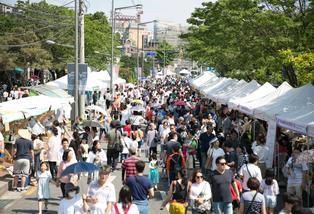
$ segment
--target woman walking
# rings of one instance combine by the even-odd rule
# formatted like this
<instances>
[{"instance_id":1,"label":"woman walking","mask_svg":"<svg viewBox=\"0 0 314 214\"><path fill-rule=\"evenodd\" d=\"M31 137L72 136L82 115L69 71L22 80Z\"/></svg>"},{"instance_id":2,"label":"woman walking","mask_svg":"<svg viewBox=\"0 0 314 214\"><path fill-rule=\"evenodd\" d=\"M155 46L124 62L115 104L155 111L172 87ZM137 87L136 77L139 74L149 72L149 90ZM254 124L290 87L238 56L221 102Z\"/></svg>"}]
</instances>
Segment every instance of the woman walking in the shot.
<instances>
[{"instance_id":1,"label":"woman walking","mask_svg":"<svg viewBox=\"0 0 314 214\"><path fill-rule=\"evenodd\" d=\"M88 154L88 156L86 162L95 164L96 165L99 167L100 167L106 164L107 160L107 158L106 154L102 148L100 142L97 140L96 139L93 143L92 149L91 150ZM94 172L89 174L88 183L89 183L98 179L98 171L96 171Z\"/></svg>"},{"instance_id":2,"label":"woman walking","mask_svg":"<svg viewBox=\"0 0 314 214\"><path fill-rule=\"evenodd\" d=\"M117 203L115 203L111 211L112 214L120 214L124 213L133 214L139 214L139 211L136 205L132 203L132 195L129 187L127 186L123 186L120 191L119 194L119 198Z\"/></svg>"}]
</instances>

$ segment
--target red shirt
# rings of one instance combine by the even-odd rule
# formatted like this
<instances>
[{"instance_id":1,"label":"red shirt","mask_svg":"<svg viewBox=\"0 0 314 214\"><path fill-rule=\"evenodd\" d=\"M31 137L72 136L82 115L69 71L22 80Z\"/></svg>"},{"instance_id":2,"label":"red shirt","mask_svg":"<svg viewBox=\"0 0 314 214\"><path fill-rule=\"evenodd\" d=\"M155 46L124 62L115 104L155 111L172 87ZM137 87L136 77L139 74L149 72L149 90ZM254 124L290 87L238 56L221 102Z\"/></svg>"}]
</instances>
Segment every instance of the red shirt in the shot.
<instances>
[{"instance_id":1,"label":"red shirt","mask_svg":"<svg viewBox=\"0 0 314 214\"><path fill-rule=\"evenodd\" d=\"M125 181L128 177L132 176L136 176L137 175L136 166L135 168L136 162L140 160L141 159L136 156L132 156L123 161L122 165L122 169L126 170L125 171Z\"/></svg>"},{"instance_id":2,"label":"red shirt","mask_svg":"<svg viewBox=\"0 0 314 214\"><path fill-rule=\"evenodd\" d=\"M123 131L127 132L128 137L130 137L131 136L131 132L132 130L130 125L126 125L123 127Z\"/></svg>"},{"instance_id":3,"label":"red shirt","mask_svg":"<svg viewBox=\"0 0 314 214\"><path fill-rule=\"evenodd\" d=\"M232 199L234 202L234 200L238 200L240 196L238 198L238 196L231 183L230 186L230 187ZM243 190L242 189L241 184L239 180L236 179L234 180L238 189L239 193Z\"/></svg>"}]
</instances>

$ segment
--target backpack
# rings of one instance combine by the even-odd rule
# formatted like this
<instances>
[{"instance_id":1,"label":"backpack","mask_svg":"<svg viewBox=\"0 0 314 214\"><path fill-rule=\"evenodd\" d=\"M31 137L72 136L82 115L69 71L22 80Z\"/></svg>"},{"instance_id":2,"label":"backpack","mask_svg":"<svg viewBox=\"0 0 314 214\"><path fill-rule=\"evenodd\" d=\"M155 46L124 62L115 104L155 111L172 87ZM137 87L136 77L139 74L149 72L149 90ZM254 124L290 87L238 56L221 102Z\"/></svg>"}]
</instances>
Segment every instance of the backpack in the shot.
<instances>
[{"instance_id":1,"label":"backpack","mask_svg":"<svg viewBox=\"0 0 314 214\"><path fill-rule=\"evenodd\" d=\"M173 171L178 172L182 170L182 156L179 154L174 154L171 156L170 163L170 171Z\"/></svg>"}]
</instances>

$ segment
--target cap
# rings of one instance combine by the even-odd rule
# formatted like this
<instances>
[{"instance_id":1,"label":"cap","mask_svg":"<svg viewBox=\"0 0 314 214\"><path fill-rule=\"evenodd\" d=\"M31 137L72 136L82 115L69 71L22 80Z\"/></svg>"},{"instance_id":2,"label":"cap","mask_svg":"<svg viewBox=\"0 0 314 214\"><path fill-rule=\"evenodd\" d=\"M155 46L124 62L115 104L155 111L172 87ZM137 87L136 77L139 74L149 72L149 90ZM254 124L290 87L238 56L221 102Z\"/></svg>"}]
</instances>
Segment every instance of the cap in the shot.
<instances>
[{"instance_id":1,"label":"cap","mask_svg":"<svg viewBox=\"0 0 314 214\"><path fill-rule=\"evenodd\" d=\"M219 140L217 139L219 138L215 137L211 140L210 140L209 144L211 144Z\"/></svg>"}]
</instances>

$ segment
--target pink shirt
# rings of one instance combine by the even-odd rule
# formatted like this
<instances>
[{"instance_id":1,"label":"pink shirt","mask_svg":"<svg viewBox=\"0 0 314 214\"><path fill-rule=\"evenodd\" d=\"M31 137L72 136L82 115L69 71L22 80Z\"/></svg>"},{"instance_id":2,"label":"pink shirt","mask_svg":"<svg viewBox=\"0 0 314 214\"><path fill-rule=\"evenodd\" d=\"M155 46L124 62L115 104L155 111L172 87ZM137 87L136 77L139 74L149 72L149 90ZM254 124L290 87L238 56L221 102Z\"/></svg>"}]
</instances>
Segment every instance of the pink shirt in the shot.
<instances>
[{"instance_id":1,"label":"pink shirt","mask_svg":"<svg viewBox=\"0 0 314 214\"><path fill-rule=\"evenodd\" d=\"M61 139L57 136L53 136L49 138L48 143L48 161L54 162L58 162L58 153L61 149L62 147L61 143Z\"/></svg>"},{"instance_id":2,"label":"pink shirt","mask_svg":"<svg viewBox=\"0 0 314 214\"><path fill-rule=\"evenodd\" d=\"M62 172L69 166L77 162L73 157L72 160L69 162L65 162L63 161L61 162L59 167L58 168L57 177L61 179L58 179L61 181L59 182L65 183L69 183L70 181L70 179L71 175L65 176L63 176L61 177Z\"/></svg>"}]
</instances>

